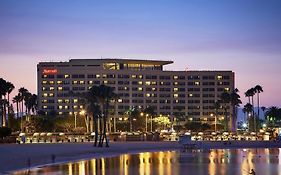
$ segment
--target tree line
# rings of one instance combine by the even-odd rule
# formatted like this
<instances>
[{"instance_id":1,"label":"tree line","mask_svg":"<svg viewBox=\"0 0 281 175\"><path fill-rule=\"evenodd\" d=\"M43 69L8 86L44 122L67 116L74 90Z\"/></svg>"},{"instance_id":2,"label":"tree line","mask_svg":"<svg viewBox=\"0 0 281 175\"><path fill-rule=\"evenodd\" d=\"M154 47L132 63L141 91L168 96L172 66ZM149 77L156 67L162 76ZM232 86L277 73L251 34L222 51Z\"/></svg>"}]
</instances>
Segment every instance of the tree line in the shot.
<instances>
[{"instance_id":1,"label":"tree line","mask_svg":"<svg viewBox=\"0 0 281 175\"><path fill-rule=\"evenodd\" d=\"M15 89L15 88L14 84L1 78L0 79L0 105L1 123L3 127L11 127L11 124L9 118L13 118L14 112L13 106L11 102L10 95ZM16 104L16 108L17 118L22 118L24 114L27 115L36 114L37 108L37 95L35 94L30 93L26 88L22 87L18 89L18 94L12 98L12 102Z\"/></svg>"}]
</instances>

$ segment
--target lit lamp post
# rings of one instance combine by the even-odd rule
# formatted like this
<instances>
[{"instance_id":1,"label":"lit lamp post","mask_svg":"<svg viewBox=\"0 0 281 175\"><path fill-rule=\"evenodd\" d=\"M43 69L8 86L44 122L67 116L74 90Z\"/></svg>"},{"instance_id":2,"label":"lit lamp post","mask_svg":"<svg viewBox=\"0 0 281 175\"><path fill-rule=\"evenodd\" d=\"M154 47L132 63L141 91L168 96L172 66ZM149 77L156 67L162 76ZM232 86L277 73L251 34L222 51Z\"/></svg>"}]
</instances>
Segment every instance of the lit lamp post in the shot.
<instances>
[{"instance_id":1,"label":"lit lamp post","mask_svg":"<svg viewBox=\"0 0 281 175\"><path fill-rule=\"evenodd\" d=\"M75 124L75 130L77 126L77 112L74 112Z\"/></svg>"},{"instance_id":2,"label":"lit lamp post","mask_svg":"<svg viewBox=\"0 0 281 175\"><path fill-rule=\"evenodd\" d=\"M89 126L88 122L89 124L88 119L86 114L85 120L86 126L86 130L88 134L89 131ZM86 113L85 109L84 111L83 109L82 112L81 110L79 114L84 116ZM75 118L75 120L76 120L76 119Z\"/></svg>"},{"instance_id":3,"label":"lit lamp post","mask_svg":"<svg viewBox=\"0 0 281 175\"><path fill-rule=\"evenodd\" d=\"M215 114L215 133L216 131L217 133L217 118ZM212 112L210 115L212 118L214 115Z\"/></svg>"}]
</instances>

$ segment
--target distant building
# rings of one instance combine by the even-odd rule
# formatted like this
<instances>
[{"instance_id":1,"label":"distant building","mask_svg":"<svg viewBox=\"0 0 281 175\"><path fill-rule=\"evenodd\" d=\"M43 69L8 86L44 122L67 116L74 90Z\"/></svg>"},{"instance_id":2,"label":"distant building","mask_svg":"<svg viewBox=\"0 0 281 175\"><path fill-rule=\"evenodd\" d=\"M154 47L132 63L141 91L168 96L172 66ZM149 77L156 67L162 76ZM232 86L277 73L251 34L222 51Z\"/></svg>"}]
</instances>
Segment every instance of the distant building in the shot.
<instances>
[{"instance_id":1,"label":"distant building","mask_svg":"<svg viewBox=\"0 0 281 175\"><path fill-rule=\"evenodd\" d=\"M78 99L73 97L68 96L69 91L80 92L86 91L94 85L98 85L103 84L114 87L120 99L111 104L111 117L118 117L121 121L125 111L132 106L138 106L143 109L149 106L154 107L157 114L173 116L177 113L186 116L188 120L209 122L210 123L214 121L214 103L218 100L221 93L225 91L231 92L234 88L234 72L230 71L167 71L163 70L163 66L173 63L173 61L139 60L130 59L72 59L68 62L41 62L37 65L38 83L39 110L49 113L55 111L60 115L68 115L81 110L82 106L77 105ZM223 118L223 110L219 110L219 119ZM234 110L228 110L230 113Z\"/></svg>"}]
</instances>

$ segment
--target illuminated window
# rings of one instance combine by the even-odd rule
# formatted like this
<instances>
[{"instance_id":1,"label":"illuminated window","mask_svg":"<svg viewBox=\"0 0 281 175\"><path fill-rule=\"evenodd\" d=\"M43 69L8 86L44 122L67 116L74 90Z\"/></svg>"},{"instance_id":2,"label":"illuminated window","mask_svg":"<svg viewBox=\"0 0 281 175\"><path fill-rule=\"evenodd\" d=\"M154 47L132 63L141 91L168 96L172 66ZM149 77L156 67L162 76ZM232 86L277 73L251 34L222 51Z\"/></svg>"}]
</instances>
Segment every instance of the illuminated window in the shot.
<instances>
[{"instance_id":1,"label":"illuminated window","mask_svg":"<svg viewBox=\"0 0 281 175\"><path fill-rule=\"evenodd\" d=\"M103 66L104 69L115 70L119 70L120 68L120 67L119 63L104 63Z\"/></svg>"},{"instance_id":2,"label":"illuminated window","mask_svg":"<svg viewBox=\"0 0 281 175\"><path fill-rule=\"evenodd\" d=\"M63 90L63 87L58 87L58 90L61 91Z\"/></svg>"},{"instance_id":3,"label":"illuminated window","mask_svg":"<svg viewBox=\"0 0 281 175\"><path fill-rule=\"evenodd\" d=\"M178 94L174 94L173 96L174 98L178 98Z\"/></svg>"},{"instance_id":4,"label":"illuminated window","mask_svg":"<svg viewBox=\"0 0 281 175\"><path fill-rule=\"evenodd\" d=\"M108 84L108 81L106 80L102 82L105 84Z\"/></svg>"},{"instance_id":5,"label":"illuminated window","mask_svg":"<svg viewBox=\"0 0 281 175\"><path fill-rule=\"evenodd\" d=\"M76 109L79 107L76 105L74 105L73 108Z\"/></svg>"},{"instance_id":6,"label":"illuminated window","mask_svg":"<svg viewBox=\"0 0 281 175\"><path fill-rule=\"evenodd\" d=\"M96 74L96 78L100 78L100 75L98 74Z\"/></svg>"},{"instance_id":7,"label":"illuminated window","mask_svg":"<svg viewBox=\"0 0 281 175\"><path fill-rule=\"evenodd\" d=\"M60 115L61 115L64 113L62 112L57 113Z\"/></svg>"},{"instance_id":8,"label":"illuminated window","mask_svg":"<svg viewBox=\"0 0 281 175\"><path fill-rule=\"evenodd\" d=\"M63 109L63 106L58 106L59 109Z\"/></svg>"},{"instance_id":9,"label":"illuminated window","mask_svg":"<svg viewBox=\"0 0 281 175\"><path fill-rule=\"evenodd\" d=\"M43 75L43 78L47 78L48 76L47 75Z\"/></svg>"},{"instance_id":10,"label":"illuminated window","mask_svg":"<svg viewBox=\"0 0 281 175\"><path fill-rule=\"evenodd\" d=\"M93 81L89 81L89 84L93 84Z\"/></svg>"},{"instance_id":11,"label":"illuminated window","mask_svg":"<svg viewBox=\"0 0 281 175\"><path fill-rule=\"evenodd\" d=\"M78 99L74 99L73 102L76 103L78 102Z\"/></svg>"},{"instance_id":12,"label":"illuminated window","mask_svg":"<svg viewBox=\"0 0 281 175\"><path fill-rule=\"evenodd\" d=\"M128 90L128 87L124 87L124 90Z\"/></svg>"},{"instance_id":13,"label":"illuminated window","mask_svg":"<svg viewBox=\"0 0 281 175\"><path fill-rule=\"evenodd\" d=\"M144 77L141 75L138 76L140 80L141 79Z\"/></svg>"},{"instance_id":14,"label":"illuminated window","mask_svg":"<svg viewBox=\"0 0 281 175\"><path fill-rule=\"evenodd\" d=\"M146 85L150 85L152 83L150 81L146 81L145 84Z\"/></svg>"},{"instance_id":15,"label":"illuminated window","mask_svg":"<svg viewBox=\"0 0 281 175\"><path fill-rule=\"evenodd\" d=\"M178 79L178 76L173 76L173 79Z\"/></svg>"},{"instance_id":16,"label":"illuminated window","mask_svg":"<svg viewBox=\"0 0 281 175\"><path fill-rule=\"evenodd\" d=\"M152 88L152 91L155 91L156 89L157 88Z\"/></svg>"},{"instance_id":17,"label":"illuminated window","mask_svg":"<svg viewBox=\"0 0 281 175\"><path fill-rule=\"evenodd\" d=\"M43 109L47 109L49 107L47 106L43 106Z\"/></svg>"},{"instance_id":18,"label":"illuminated window","mask_svg":"<svg viewBox=\"0 0 281 175\"><path fill-rule=\"evenodd\" d=\"M65 73L64 78L70 78L70 75L66 74Z\"/></svg>"},{"instance_id":19,"label":"illuminated window","mask_svg":"<svg viewBox=\"0 0 281 175\"><path fill-rule=\"evenodd\" d=\"M62 84L62 81L57 81L57 84Z\"/></svg>"},{"instance_id":20,"label":"illuminated window","mask_svg":"<svg viewBox=\"0 0 281 175\"><path fill-rule=\"evenodd\" d=\"M176 92L178 91L178 88L174 88L173 91Z\"/></svg>"},{"instance_id":21,"label":"illuminated window","mask_svg":"<svg viewBox=\"0 0 281 175\"><path fill-rule=\"evenodd\" d=\"M189 93L189 97L193 97L193 96L192 92L190 95Z\"/></svg>"},{"instance_id":22,"label":"illuminated window","mask_svg":"<svg viewBox=\"0 0 281 175\"><path fill-rule=\"evenodd\" d=\"M157 84L154 80L152 83L151 81L151 85L156 85Z\"/></svg>"},{"instance_id":23,"label":"illuminated window","mask_svg":"<svg viewBox=\"0 0 281 175\"><path fill-rule=\"evenodd\" d=\"M58 99L58 103L62 103L63 100L62 99Z\"/></svg>"},{"instance_id":24,"label":"illuminated window","mask_svg":"<svg viewBox=\"0 0 281 175\"><path fill-rule=\"evenodd\" d=\"M102 74L103 79L104 78L107 78L107 75L106 74Z\"/></svg>"},{"instance_id":25,"label":"illuminated window","mask_svg":"<svg viewBox=\"0 0 281 175\"><path fill-rule=\"evenodd\" d=\"M134 79L138 76L135 75L130 76Z\"/></svg>"},{"instance_id":26,"label":"illuminated window","mask_svg":"<svg viewBox=\"0 0 281 175\"><path fill-rule=\"evenodd\" d=\"M42 103L47 103L47 100L42 100Z\"/></svg>"},{"instance_id":27,"label":"illuminated window","mask_svg":"<svg viewBox=\"0 0 281 175\"><path fill-rule=\"evenodd\" d=\"M68 106L64 106L65 110L66 109L70 108Z\"/></svg>"},{"instance_id":28,"label":"illuminated window","mask_svg":"<svg viewBox=\"0 0 281 175\"><path fill-rule=\"evenodd\" d=\"M197 82L196 80L195 85L200 85L200 82Z\"/></svg>"},{"instance_id":29,"label":"illuminated window","mask_svg":"<svg viewBox=\"0 0 281 175\"><path fill-rule=\"evenodd\" d=\"M49 96L52 97L54 96L54 93L50 93Z\"/></svg>"},{"instance_id":30,"label":"illuminated window","mask_svg":"<svg viewBox=\"0 0 281 175\"><path fill-rule=\"evenodd\" d=\"M75 80L74 82L73 80L73 84L77 84L79 82Z\"/></svg>"},{"instance_id":31,"label":"illuminated window","mask_svg":"<svg viewBox=\"0 0 281 175\"><path fill-rule=\"evenodd\" d=\"M47 97L48 95L49 94L45 93L44 92L43 97Z\"/></svg>"},{"instance_id":32,"label":"illuminated window","mask_svg":"<svg viewBox=\"0 0 281 175\"><path fill-rule=\"evenodd\" d=\"M144 83L141 81L139 81L138 84L141 85Z\"/></svg>"},{"instance_id":33,"label":"illuminated window","mask_svg":"<svg viewBox=\"0 0 281 175\"><path fill-rule=\"evenodd\" d=\"M123 100L122 99L118 99L118 101L120 104Z\"/></svg>"},{"instance_id":34,"label":"illuminated window","mask_svg":"<svg viewBox=\"0 0 281 175\"><path fill-rule=\"evenodd\" d=\"M47 89L44 87L42 87L42 90L45 91Z\"/></svg>"},{"instance_id":35,"label":"illuminated window","mask_svg":"<svg viewBox=\"0 0 281 175\"><path fill-rule=\"evenodd\" d=\"M83 109L83 105L80 105L80 109Z\"/></svg>"},{"instance_id":36,"label":"illuminated window","mask_svg":"<svg viewBox=\"0 0 281 175\"><path fill-rule=\"evenodd\" d=\"M50 84L54 84L54 81L49 81Z\"/></svg>"},{"instance_id":37,"label":"illuminated window","mask_svg":"<svg viewBox=\"0 0 281 175\"><path fill-rule=\"evenodd\" d=\"M218 76L217 77L218 80L222 80L222 76L220 75Z\"/></svg>"},{"instance_id":38,"label":"illuminated window","mask_svg":"<svg viewBox=\"0 0 281 175\"><path fill-rule=\"evenodd\" d=\"M174 82L174 85L178 85L178 82Z\"/></svg>"},{"instance_id":39,"label":"illuminated window","mask_svg":"<svg viewBox=\"0 0 281 175\"><path fill-rule=\"evenodd\" d=\"M152 95L148 93L147 92L146 97L150 97Z\"/></svg>"},{"instance_id":40,"label":"illuminated window","mask_svg":"<svg viewBox=\"0 0 281 175\"><path fill-rule=\"evenodd\" d=\"M143 88L142 87L138 87L138 91L143 91Z\"/></svg>"},{"instance_id":41,"label":"illuminated window","mask_svg":"<svg viewBox=\"0 0 281 175\"><path fill-rule=\"evenodd\" d=\"M65 99L65 103L69 103L71 101L69 99Z\"/></svg>"},{"instance_id":42,"label":"illuminated window","mask_svg":"<svg viewBox=\"0 0 281 175\"><path fill-rule=\"evenodd\" d=\"M42 84L47 84L47 81L42 81Z\"/></svg>"},{"instance_id":43,"label":"illuminated window","mask_svg":"<svg viewBox=\"0 0 281 175\"><path fill-rule=\"evenodd\" d=\"M72 112L69 112L69 115L72 115Z\"/></svg>"},{"instance_id":44,"label":"illuminated window","mask_svg":"<svg viewBox=\"0 0 281 175\"><path fill-rule=\"evenodd\" d=\"M84 81L80 81L79 84L84 84L85 82Z\"/></svg>"},{"instance_id":45,"label":"illuminated window","mask_svg":"<svg viewBox=\"0 0 281 175\"><path fill-rule=\"evenodd\" d=\"M227 88L224 88L225 91L229 91L231 89Z\"/></svg>"}]
</instances>

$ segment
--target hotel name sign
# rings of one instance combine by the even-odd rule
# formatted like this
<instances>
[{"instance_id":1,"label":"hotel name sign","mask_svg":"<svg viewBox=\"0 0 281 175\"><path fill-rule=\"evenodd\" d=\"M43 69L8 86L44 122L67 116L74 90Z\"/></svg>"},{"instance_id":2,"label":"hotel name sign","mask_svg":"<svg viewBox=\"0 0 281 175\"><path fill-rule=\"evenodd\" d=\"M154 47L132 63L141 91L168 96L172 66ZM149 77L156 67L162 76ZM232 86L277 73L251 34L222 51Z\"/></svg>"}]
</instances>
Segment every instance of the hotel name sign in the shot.
<instances>
[{"instance_id":1,"label":"hotel name sign","mask_svg":"<svg viewBox=\"0 0 281 175\"><path fill-rule=\"evenodd\" d=\"M57 74L58 70L56 69L43 69L43 74Z\"/></svg>"}]
</instances>

